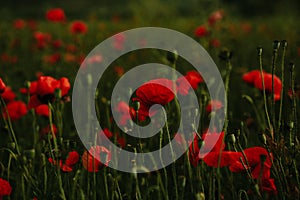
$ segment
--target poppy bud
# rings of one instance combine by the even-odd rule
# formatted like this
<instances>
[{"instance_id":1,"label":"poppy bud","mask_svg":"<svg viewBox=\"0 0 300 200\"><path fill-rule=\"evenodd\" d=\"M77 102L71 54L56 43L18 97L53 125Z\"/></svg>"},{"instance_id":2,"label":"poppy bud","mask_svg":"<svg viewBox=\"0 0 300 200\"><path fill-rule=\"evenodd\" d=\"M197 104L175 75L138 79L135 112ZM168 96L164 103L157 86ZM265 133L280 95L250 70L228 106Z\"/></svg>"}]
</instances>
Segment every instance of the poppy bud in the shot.
<instances>
[{"instance_id":1,"label":"poppy bud","mask_svg":"<svg viewBox=\"0 0 300 200\"><path fill-rule=\"evenodd\" d=\"M16 144L13 142L9 143L7 145L8 148L14 150L16 148Z\"/></svg>"},{"instance_id":2,"label":"poppy bud","mask_svg":"<svg viewBox=\"0 0 300 200\"><path fill-rule=\"evenodd\" d=\"M259 56L263 55L262 54L262 50L263 51L262 47L258 46L260 47L257 47L257 51Z\"/></svg>"},{"instance_id":3,"label":"poppy bud","mask_svg":"<svg viewBox=\"0 0 300 200\"><path fill-rule=\"evenodd\" d=\"M228 137L229 142L233 144L237 143L236 142L236 138L234 134L230 134Z\"/></svg>"},{"instance_id":4,"label":"poppy bud","mask_svg":"<svg viewBox=\"0 0 300 200\"><path fill-rule=\"evenodd\" d=\"M281 43L282 43L282 47L285 48L287 45L287 41L286 40L282 40Z\"/></svg>"},{"instance_id":5,"label":"poppy bud","mask_svg":"<svg viewBox=\"0 0 300 200\"><path fill-rule=\"evenodd\" d=\"M133 106L134 110L137 111L139 110L140 106L140 102L138 101L134 101Z\"/></svg>"},{"instance_id":6,"label":"poppy bud","mask_svg":"<svg viewBox=\"0 0 300 200\"><path fill-rule=\"evenodd\" d=\"M34 159L35 157L35 152L36 154L35 149L31 149L29 150L25 150L24 153L25 157L30 159Z\"/></svg>"},{"instance_id":7,"label":"poppy bud","mask_svg":"<svg viewBox=\"0 0 300 200\"><path fill-rule=\"evenodd\" d=\"M267 144L267 140L265 134L261 134L259 135L260 137L259 138L261 142L265 145Z\"/></svg>"},{"instance_id":8,"label":"poppy bud","mask_svg":"<svg viewBox=\"0 0 300 200\"><path fill-rule=\"evenodd\" d=\"M277 51L280 46L280 42L277 40L276 39L273 43L273 50Z\"/></svg>"},{"instance_id":9,"label":"poppy bud","mask_svg":"<svg viewBox=\"0 0 300 200\"><path fill-rule=\"evenodd\" d=\"M168 52L167 55L167 60L171 63L173 64L176 63L176 62L178 58L178 54L176 50L172 51L174 52Z\"/></svg>"},{"instance_id":10,"label":"poppy bud","mask_svg":"<svg viewBox=\"0 0 300 200\"><path fill-rule=\"evenodd\" d=\"M226 48L224 48L219 54L219 58L222 60L227 61L231 59L232 57L232 52L230 51Z\"/></svg>"},{"instance_id":11,"label":"poppy bud","mask_svg":"<svg viewBox=\"0 0 300 200\"><path fill-rule=\"evenodd\" d=\"M6 86L4 82L3 82L1 78L0 79L0 94L2 94L5 90Z\"/></svg>"},{"instance_id":12,"label":"poppy bud","mask_svg":"<svg viewBox=\"0 0 300 200\"><path fill-rule=\"evenodd\" d=\"M290 64L290 72L293 72L294 71L294 67L295 67L294 63L290 63L289 66Z\"/></svg>"}]
</instances>

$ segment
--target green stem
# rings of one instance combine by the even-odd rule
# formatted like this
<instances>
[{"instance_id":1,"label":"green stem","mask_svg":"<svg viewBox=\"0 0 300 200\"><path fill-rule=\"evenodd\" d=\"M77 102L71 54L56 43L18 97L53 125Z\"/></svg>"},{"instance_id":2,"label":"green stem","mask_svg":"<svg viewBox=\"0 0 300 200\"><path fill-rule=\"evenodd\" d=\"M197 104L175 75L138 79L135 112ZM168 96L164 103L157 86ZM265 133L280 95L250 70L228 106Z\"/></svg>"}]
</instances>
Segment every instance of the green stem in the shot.
<instances>
[{"instance_id":1,"label":"green stem","mask_svg":"<svg viewBox=\"0 0 300 200\"><path fill-rule=\"evenodd\" d=\"M281 79L282 85L281 94L279 110L278 124L277 131L278 135L277 139L280 139L280 132L282 120L283 101L284 95L283 97L284 91L284 85L285 87L284 80L285 80L284 77L284 70L285 60L286 50L287 42L284 40L282 41L283 45L283 49L281 63Z\"/></svg>"},{"instance_id":2,"label":"green stem","mask_svg":"<svg viewBox=\"0 0 300 200\"><path fill-rule=\"evenodd\" d=\"M270 133L271 135L273 139L274 137L273 127L270 120L268 109L267 106L267 102L265 86L264 78L263 74L263 70L262 55L262 48L259 47L258 50L259 61L260 73L262 81L263 94L264 104L265 113L267 118L268 125L270 130Z\"/></svg>"},{"instance_id":3,"label":"green stem","mask_svg":"<svg viewBox=\"0 0 300 200\"><path fill-rule=\"evenodd\" d=\"M18 155L21 155L19 147L15 133L13 129L11 121L6 105L4 100L1 95L1 102L2 106L5 110L6 115L6 119L3 115L3 117L5 124L10 132L14 143L15 143L16 150Z\"/></svg>"}]
</instances>

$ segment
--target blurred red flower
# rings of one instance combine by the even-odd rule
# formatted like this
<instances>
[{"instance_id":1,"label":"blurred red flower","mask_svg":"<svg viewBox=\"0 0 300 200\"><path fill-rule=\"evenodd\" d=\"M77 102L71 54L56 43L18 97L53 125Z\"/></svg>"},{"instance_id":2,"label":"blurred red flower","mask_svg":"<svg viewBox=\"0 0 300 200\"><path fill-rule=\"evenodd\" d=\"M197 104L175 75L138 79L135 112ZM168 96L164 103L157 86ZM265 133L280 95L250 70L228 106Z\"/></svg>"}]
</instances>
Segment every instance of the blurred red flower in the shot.
<instances>
[{"instance_id":1,"label":"blurred red flower","mask_svg":"<svg viewBox=\"0 0 300 200\"><path fill-rule=\"evenodd\" d=\"M12 188L9 182L1 178L0 179L0 199L2 199L4 195L5 196L9 196L11 194L12 190Z\"/></svg>"},{"instance_id":2,"label":"blurred red flower","mask_svg":"<svg viewBox=\"0 0 300 200\"><path fill-rule=\"evenodd\" d=\"M22 29L26 26L26 22L25 21L21 19L18 19L14 21L13 24L14 28L18 30Z\"/></svg>"},{"instance_id":3,"label":"blurred red flower","mask_svg":"<svg viewBox=\"0 0 300 200\"><path fill-rule=\"evenodd\" d=\"M203 82L203 78L201 76L198 72L193 70L194 71L188 71L185 76L179 77L176 81L177 88L177 92L182 95L187 95L188 93L191 88L196 89L198 88L199 83ZM189 84L186 84L185 80L189 82Z\"/></svg>"},{"instance_id":4,"label":"blurred red flower","mask_svg":"<svg viewBox=\"0 0 300 200\"><path fill-rule=\"evenodd\" d=\"M196 37L200 37L199 38L207 36L209 33L207 29L204 25L200 25L202 26L199 26L196 28L194 33Z\"/></svg>"},{"instance_id":5,"label":"blurred red flower","mask_svg":"<svg viewBox=\"0 0 300 200\"><path fill-rule=\"evenodd\" d=\"M42 116L49 117L49 109L48 105L44 104L41 104L43 105L40 105L36 107L35 108L35 112L37 115Z\"/></svg>"},{"instance_id":6,"label":"blurred red flower","mask_svg":"<svg viewBox=\"0 0 300 200\"><path fill-rule=\"evenodd\" d=\"M6 91L6 86L2 79L0 77L0 94L4 93L5 89Z\"/></svg>"},{"instance_id":7,"label":"blurred red flower","mask_svg":"<svg viewBox=\"0 0 300 200\"><path fill-rule=\"evenodd\" d=\"M49 43L51 41L51 37L52 37L49 33L45 33L37 31L38 32L34 32L34 38L35 38L37 43L37 47L41 49L45 48Z\"/></svg>"},{"instance_id":8,"label":"blurred red flower","mask_svg":"<svg viewBox=\"0 0 300 200\"><path fill-rule=\"evenodd\" d=\"M112 44L115 49L119 50L123 49L124 44L125 40L125 35L123 33L119 33L113 36L113 44Z\"/></svg>"},{"instance_id":9,"label":"blurred red flower","mask_svg":"<svg viewBox=\"0 0 300 200\"><path fill-rule=\"evenodd\" d=\"M223 106L223 105L221 101L217 100L211 100L207 106L206 107L206 112L210 113L212 110L216 111L224 107Z\"/></svg>"},{"instance_id":10,"label":"blurred red flower","mask_svg":"<svg viewBox=\"0 0 300 200\"><path fill-rule=\"evenodd\" d=\"M117 105L115 109L119 114L118 117L119 117L118 121L121 126L125 126L126 125L128 120L132 120L131 119L130 113L134 111L131 110L134 108L130 108L128 104L126 102L122 101L120 101Z\"/></svg>"},{"instance_id":11,"label":"blurred red flower","mask_svg":"<svg viewBox=\"0 0 300 200\"><path fill-rule=\"evenodd\" d=\"M8 113L9 116L12 121L15 121L19 119L25 115L27 114L27 107L25 103L21 101L10 101L6 106ZM3 114L4 118L7 118L7 114L5 110L3 110Z\"/></svg>"},{"instance_id":12,"label":"blurred red flower","mask_svg":"<svg viewBox=\"0 0 300 200\"><path fill-rule=\"evenodd\" d=\"M63 42L61 40L57 39L57 40L52 41L52 46L54 49L58 49L62 47L63 46Z\"/></svg>"},{"instance_id":13,"label":"blurred red flower","mask_svg":"<svg viewBox=\"0 0 300 200\"><path fill-rule=\"evenodd\" d=\"M70 29L71 33L78 34L82 34L86 33L88 29L86 24L82 21L78 20L73 22L72 22L70 26Z\"/></svg>"},{"instance_id":14,"label":"blurred red flower","mask_svg":"<svg viewBox=\"0 0 300 200\"><path fill-rule=\"evenodd\" d=\"M216 48L220 47L221 43L220 40L216 39L212 39L211 41L210 39L209 45L212 47Z\"/></svg>"},{"instance_id":15,"label":"blurred red flower","mask_svg":"<svg viewBox=\"0 0 300 200\"><path fill-rule=\"evenodd\" d=\"M11 89L9 86L7 86L4 91L1 95L5 102L7 103L13 101L15 99L16 95Z\"/></svg>"},{"instance_id":16,"label":"blurred red flower","mask_svg":"<svg viewBox=\"0 0 300 200\"><path fill-rule=\"evenodd\" d=\"M48 21L55 22L64 22L66 19L65 14L63 9L59 8L53 8L55 9L51 9L46 12L46 18Z\"/></svg>"},{"instance_id":17,"label":"blurred red flower","mask_svg":"<svg viewBox=\"0 0 300 200\"><path fill-rule=\"evenodd\" d=\"M124 73L124 68L120 66L116 66L115 65L114 70L118 76L119 77L121 77Z\"/></svg>"},{"instance_id":18,"label":"blurred red flower","mask_svg":"<svg viewBox=\"0 0 300 200\"><path fill-rule=\"evenodd\" d=\"M59 165L62 171L67 172L71 172L73 170L73 166L79 161L79 155L76 151L73 151L69 152L67 157L63 163L63 160L59 160ZM48 158L48 160L51 164L56 165L57 165L57 164L56 160L51 159L53 158Z\"/></svg>"},{"instance_id":19,"label":"blurred red flower","mask_svg":"<svg viewBox=\"0 0 300 200\"><path fill-rule=\"evenodd\" d=\"M272 91L272 74L264 72L263 72L263 80L262 78L261 74L259 70L253 70L243 75L243 77L242 77L245 82L252 85L257 88L261 90L263 90L262 82L264 79L265 90L269 92L270 94ZM281 97L282 84L280 79L275 75L274 76L274 100L276 101L280 99Z\"/></svg>"},{"instance_id":20,"label":"blurred red flower","mask_svg":"<svg viewBox=\"0 0 300 200\"><path fill-rule=\"evenodd\" d=\"M53 133L56 137L57 131L58 131L56 126L53 124L52 123L52 129L51 131L51 126L49 125L48 125L45 127L41 128L39 132L42 138L47 135L49 134L52 135L52 132L51 132L53 129Z\"/></svg>"},{"instance_id":21,"label":"blurred red flower","mask_svg":"<svg viewBox=\"0 0 300 200\"><path fill-rule=\"evenodd\" d=\"M61 60L61 54L59 53L55 53L51 55L46 55L43 57L43 61L46 63L48 63L52 65L55 64Z\"/></svg>"},{"instance_id":22,"label":"blurred red flower","mask_svg":"<svg viewBox=\"0 0 300 200\"><path fill-rule=\"evenodd\" d=\"M109 161L110 163L111 157L111 152L106 148L102 146L92 146L89 151L85 151L82 156L82 163L84 168L89 172L98 172L100 167L108 166ZM105 156L104 160L103 157L103 156Z\"/></svg>"},{"instance_id":23,"label":"blurred red flower","mask_svg":"<svg viewBox=\"0 0 300 200\"><path fill-rule=\"evenodd\" d=\"M208 19L209 26L210 25L212 26L215 25L216 22L222 20L224 16L224 11L222 10L217 10L212 13L211 14Z\"/></svg>"}]
</instances>

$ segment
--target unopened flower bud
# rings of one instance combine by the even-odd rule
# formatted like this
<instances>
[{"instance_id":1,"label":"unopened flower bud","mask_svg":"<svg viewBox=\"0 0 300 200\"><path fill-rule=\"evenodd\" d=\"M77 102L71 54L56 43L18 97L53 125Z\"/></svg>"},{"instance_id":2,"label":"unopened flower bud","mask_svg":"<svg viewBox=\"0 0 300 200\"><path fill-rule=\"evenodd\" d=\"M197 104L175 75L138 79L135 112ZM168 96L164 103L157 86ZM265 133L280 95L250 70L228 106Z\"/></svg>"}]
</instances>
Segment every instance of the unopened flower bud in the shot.
<instances>
[{"instance_id":1,"label":"unopened flower bud","mask_svg":"<svg viewBox=\"0 0 300 200\"><path fill-rule=\"evenodd\" d=\"M167 55L167 60L171 63L173 64L176 63L176 62L178 58L178 54L176 50L172 51L174 52L168 52Z\"/></svg>"},{"instance_id":2,"label":"unopened flower bud","mask_svg":"<svg viewBox=\"0 0 300 200\"><path fill-rule=\"evenodd\" d=\"M263 49L262 48L260 45L258 48L257 46L257 52L260 57L262 54Z\"/></svg>"},{"instance_id":3,"label":"unopened flower bud","mask_svg":"<svg viewBox=\"0 0 300 200\"><path fill-rule=\"evenodd\" d=\"M273 43L273 50L276 50L277 51L280 46L280 42L277 40L276 39Z\"/></svg>"},{"instance_id":4,"label":"unopened flower bud","mask_svg":"<svg viewBox=\"0 0 300 200\"><path fill-rule=\"evenodd\" d=\"M236 142L236 138L234 134L230 134L228 137L229 142L233 144L237 143Z\"/></svg>"}]
</instances>

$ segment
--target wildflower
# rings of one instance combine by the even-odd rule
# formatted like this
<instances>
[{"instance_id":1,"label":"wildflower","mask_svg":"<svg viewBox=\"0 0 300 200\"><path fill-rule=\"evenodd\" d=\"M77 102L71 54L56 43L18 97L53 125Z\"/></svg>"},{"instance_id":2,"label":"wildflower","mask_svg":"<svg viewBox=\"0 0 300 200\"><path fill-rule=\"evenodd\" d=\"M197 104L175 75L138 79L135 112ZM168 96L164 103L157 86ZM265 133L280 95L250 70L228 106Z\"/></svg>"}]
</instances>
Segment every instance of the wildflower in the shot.
<instances>
[{"instance_id":1,"label":"wildflower","mask_svg":"<svg viewBox=\"0 0 300 200\"><path fill-rule=\"evenodd\" d=\"M0 77L0 94L4 93L4 92L6 88L6 86L2 79Z\"/></svg>"},{"instance_id":2,"label":"wildflower","mask_svg":"<svg viewBox=\"0 0 300 200\"><path fill-rule=\"evenodd\" d=\"M71 87L68 79L64 77L63 77L58 80L50 76L40 76L37 81L36 86L36 91L32 91L34 92L30 98L29 105L28 104L29 109L34 108L42 104L47 104L48 102L52 102L55 98L54 92L58 89L61 91L61 96L63 100L67 95Z\"/></svg>"},{"instance_id":3,"label":"wildflower","mask_svg":"<svg viewBox=\"0 0 300 200\"><path fill-rule=\"evenodd\" d=\"M27 114L27 107L25 103L21 101L10 101L6 106L8 114L8 116L5 110L3 110L3 114L4 118L6 118L9 116L12 121L15 121L19 119L25 115Z\"/></svg>"},{"instance_id":4,"label":"wildflower","mask_svg":"<svg viewBox=\"0 0 300 200\"><path fill-rule=\"evenodd\" d=\"M125 43L125 38L124 34L120 33L119 33L113 36L113 47L118 50L119 50L123 49L124 41Z\"/></svg>"},{"instance_id":5,"label":"wildflower","mask_svg":"<svg viewBox=\"0 0 300 200\"><path fill-rule=\"evenodd\" d=\"M209 45L212 47L216 48L220 47L221 43L220 40L216 39L212 39L211 41L210 39Z\"/></svg>"},{"instance_id":6,"label":"wildflower","mask_svg":"<svg viewBox=\"0 0 300 200\"><path fill-rule=\"evenodd\" d=\"M25 21L21 19L18 19L14 21L13 24L14 28L18 30L19 30L23 29L26 25Z\"/></svg>"},{"instance_id":7,"label":"wildflower","mask_svg":"<svg viewBox=\"0 0 300 200\"><path fill-rule=\"evenodd\" d=\"M12 91L10 87L6 87L4 91L1 95L5 102L7 103L13 101L14 101L14 100L16 96L16 94Z\"/></svg>"},{"instance_id":8,"label":"wildflower","mask_svg":"<svg viewBox=\"0 0 300 200\"><path fill-rule=\"evenodd\" d=\"M203 37L207 36L209 33L207 29L204 25L200 25L202 26L199 26L196 28L194 33L196 37L200 38Z\"/></svg>"},{"instance_id":9,"label":"wildflower","mask_svg":"<svg viewBox=\"0 0 300 200\"><path fill-rule=\"evenodd\" d=\"M118 121L121 126L125 126L126 125L128 120L131 120L130 111L133 108L130 108L128 104L123 101L120 101L117 105L115 109L119 114L118 115L118 119L119 117Z\"/></svg>"},{"instance_id":10,"label":"wildflower","mask_svg":"<svg viewBox=\"0 0 300 200\"><path fill-rule=\"evenodd\" d=\"M153 115L155 113L150 113L152 115L149 115L149 111L150 107L155 104L165 105L174 99L174 85L172 80L161 78L163 79L157 79L147 82L141 86L136 90L136 97L133 101L138 101L140 104L138 111L138 116L139 120L143 121L149 116ZM135 117L134 113L132 117Z\"/></svg>"},{"instance_id":11,"label":"wildflower","mask_svg":"<svg viewBox=\"0 0 300 200\"><path fill-rule=\"evenodd\" d=\"M64 22L66 19L65 14L63 9L59 8L53 8L55 9L51 9L46 12L46 18L48 21L55 22Z\"/></svg>"},{"instance_id":12,"label":"wildflower","mask_svg":"<svg viewBox=\"0 0 300 200\"><path fill-rule=\"evenodd\" d=\"M208 19L209 26L210 25L212 26L215 25L216 22L222 20L224 16L224 11L222 10L216 10L218 11L214 11L213 14L212 12Z\"/></svg>"},{"instance_id":13,"label":"wildflower","mask_svg":"<svg viewBox=\"0 0 300 200\"><path fill-rule=\"evenodd\" d=\"M261 90L263 90L262 80L265 80L264 81L265 90L271 93L273 89L272 86L272 74L271 74L264 72L263 73L263 79L262 79L261 72L258 70L253 70L243 75L243 80L247 83L252 85L257 88ZM274 76L274 100L276 101L280 99L281 97L282 84L280 79L275 75Z\"/></svg>"},{"instance_id":14,"label":"wildflower","mask_svg":"<svg viewBox=\"0 0 300 200\"><path fill-rule=\"evenodd\" d=\"M113 70L115 71L119 78L120 77L124 74L124 68L120 66L115 66Z\"/></svg>"},{"instance_id":15,"label":"wildflower","mask_svg":"<svg viewBox=\"0 0 300 200\"><path fill-rule=\"evenodd\" d=\"M80 20L76 21L75 21L71 23L70 29L71 33L78 34L84 34L86 33L88 29L86 24L82 21L78 21Z\"/></svg>"},{"instance_id":16,"label":"wildflower","mask_svg":"<svg viewBox=\"0 0 300 200\"><path fill-rule=\"evenodd\" d=\"M191 88L196 89L198 88L199 83L203 82L203 79L200 74L196 71L188 71L185 76L179 77L176 81L177 88L177 92L182 95L187 95L189 91ZM186 83L187 80L189 84Z\"/></svg>"},{"instance_id":17,"label":"wildflower","mask_svg":"<svg viewBox=\"0 0 300 200\"><path fill-rule=\"evenodd\" d=\"M12 190L12 188L9 182L1 178L0 179L0 199L2 199L4 195L5 196L9 196L11 194Z\"/></svg>"},{"instance_id":18,"label":"wildflower","mask_svg":"<svg viewBox=\"0 0 300 200\"><path fill-rule=\"evenodd\" d=\"M35 112L37 115L42 116L49 117L49 109L48 105L44 104L41 104L43 105L40 105L36 107L35 108Z\"/></svg>"},{"instance_id":19,"label":"wildflower","mask_svg":"<svg viewBox=\"0 0 300 200\"><path fill-rule=\"evenodd\" d=\"M49 134L52 135L52 130L55 137L57 133L57 131L58 131L56 126L53 124L51 126L49 125L45 127L41 128L39 134L40 132L41 137L43 137Z\"/></svg>"},{"instance_id":20,"label":"wildflower","mask_svg":"<svg viewBox=\"0 0 300 200\"><path fill-rule=\"evenodd\" d=\"M222 151L221 155L219 151L211 152L202 159L208 166L217 167L220 163L220 167L228 166L230 171L235 172L241 172L246 170L246 169L251 171L251 174L254 179L260 179L262 185L262 189L275 194L277 193L276 186L274 185L274 181L270 177L270 169L272 165L271 158L267 150L261 147L253 147L244 149L245 159L242 152ZM265 160L261 160L262 156L265 157Z\"/></svg>"},{"instance_id":21,"label":"wildflower","mask_svg":"<svg viewBox=\"0 0 300 200\"><path fill-rule=\"evenodd\" d=\"M221 101L217 100L211 100L207 106L206 107L206 112L210 113L210 112L219 110L219 109L223 108L223 105Z\"/></svg>"},{"instance_id":22,"label":"wildflower","mask_svg":"<svg viewBox=\"0 0 300 200\"><path fill-rule=\"evenodd\" d=\"M192 165L196 166L201 159L206 156L210 157L208 156L212 152L220 152L220 150L225 148L225 143L223 142L224 136L224 132L219 133L206 131L201 137L201 139L197 136L195 136L193 141L189 148L189 159ZM201 140L201 144L200 146L200 142Z\"/></svg>"},{"instance_id":23,"label":"wildflower","mask_svg":"<svg viewBox=\"0 0 300 200\"><path fill-rule=\"evenodd\" d=\"M110 163L111 157L111 152L106 148L102 146L92 146L89 151L85 151L82 156L82 163L84 168L89 172L98 172L100 167L108 166L109 161ZM105 156L104 158L103 160L103 156Z\"/></svg>"},{"instance_id":24,"label":"wildflower","mask_svg":"<svg viewBox=\"0 0 300 200\"><path fill-rule=\"evenodd\" d=\"M45 48L49 43L51 41L51 37L52 37L49 33L45 33L41 32L37 31L39 32L34 32L34 38L35 38L37 43L37 47L41 49Z\"/></svg>"},{"instance_id":25,"label":"wildflower","mask_svg":"<svg viewBox=\"0 0 300 200\"><path fill-rule=\"evenodd\" d=\"M79 155L76 151L73 151L69 152L67 157L63 163L63 160L59 160L59 165L62 171L67 172L71 172L73 170L73 166L79 161ZM48 160L51 164L56 165L57 165L57 164L56 160L51 159L53 158L48 158Z\"/></svg>"}]
</instances>

